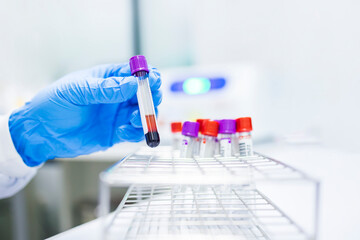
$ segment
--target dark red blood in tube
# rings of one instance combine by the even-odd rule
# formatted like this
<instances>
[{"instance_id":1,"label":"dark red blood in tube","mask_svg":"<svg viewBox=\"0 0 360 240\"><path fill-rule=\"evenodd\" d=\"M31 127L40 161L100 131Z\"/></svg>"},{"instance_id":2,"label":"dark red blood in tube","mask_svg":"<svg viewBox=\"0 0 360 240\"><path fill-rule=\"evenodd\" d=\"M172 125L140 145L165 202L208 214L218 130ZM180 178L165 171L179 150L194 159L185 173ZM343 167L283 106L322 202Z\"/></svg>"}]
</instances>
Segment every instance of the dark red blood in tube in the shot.
<instances>
[{"instance_id":1,"label":"dark red blood in tube","mask_svg":"<svg viewBox=\"0 0 360 240\"><path fill-rule=\"evenodd\" d=\"M148 132L155 132L157 131L156 120L154 115L146 115L145 118L146 118L146 122L148 130Z\"/></svg>"},{"instance_id":2,"label":"dark red blood in tube","mask_svg":"<svg viewBox=\"0 0 360 240\"><path fill-rule=\"evenodd\" d=\"M158 146L160 142L160 139L158 131L157 132L156 120L154 115L146 115L146 122L148 130L149 131L145 134L145 138L148 146L153 148Z\"/></svg>"}]
</instances>

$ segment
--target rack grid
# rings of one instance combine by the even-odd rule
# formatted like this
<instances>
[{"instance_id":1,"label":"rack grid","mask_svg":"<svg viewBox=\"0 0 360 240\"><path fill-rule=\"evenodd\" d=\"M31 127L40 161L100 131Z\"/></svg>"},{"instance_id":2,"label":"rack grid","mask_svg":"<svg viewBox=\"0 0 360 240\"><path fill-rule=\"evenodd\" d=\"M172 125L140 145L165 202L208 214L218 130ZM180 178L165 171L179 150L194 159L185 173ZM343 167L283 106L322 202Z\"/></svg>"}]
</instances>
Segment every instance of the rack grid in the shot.
<instances>
[{"instance_id":1,"label":"rack grid","mask_svg":"<svg viewBox=\"0 0 360 240\"><path fill-rule=\"evenodd\" d=\"M139 149L136 153L129 155L105 171L100 174L99 216L110 213L110 196L112 187L129 187L127 193L114 214L111 221L105 224L104 233L107 239L188 239L192 238L201 239L265 239L288 240L316 239L318 218L319 190L320 186L319 182L300 171L286 164L258 153L250 157L237 157L223 158L219 156L212 158L179 158L179 151L172 151L170 147L160 147L155 150L144 148ZM313 230L304 229L293 220L262 192L257 188L257 184L263 182L296 182L302 183L307 182L315 186L314 209L314 223Z\"/></svg>"},{"instance_id":2,"label":"rack grid","mask_svg":"<svg viewBox=\"0 0 360 240\"><path fill-rule=\"evenodd\" d=\"M135 183L140 184L152 183L155 184L164 182L176 184L195 184L229 184L233 183L240 184L247 184L250 182L269 179L274 180L304 180L315 181L304 173L288 165L276 160L257 153L250 157L229 157L225 158L218 156L211 158L179 158L179 151L172 151L167 147L163 147L158 150L141 149L137 152L126 157L118 163L113 166L101 175L102 180L112 184L131 184Z\"/></svg>"},{"instance_id":3,"label":"rack grid","mask_svg":"<svg viewBox=\"0 0 360 240\"><path fill-rule=\"evenodd\" d=\"M166 186L162 185L158 186L151 185L144 186L139 185L130 187L125 197L116 211L111 223L106 230L109 239L182 239L187 236L202 236L208 239L302 239L309 239L311 238L271 201L259 191L240 187L208 186L176 186L172 185Z\"/></svg>"}]
</instances>

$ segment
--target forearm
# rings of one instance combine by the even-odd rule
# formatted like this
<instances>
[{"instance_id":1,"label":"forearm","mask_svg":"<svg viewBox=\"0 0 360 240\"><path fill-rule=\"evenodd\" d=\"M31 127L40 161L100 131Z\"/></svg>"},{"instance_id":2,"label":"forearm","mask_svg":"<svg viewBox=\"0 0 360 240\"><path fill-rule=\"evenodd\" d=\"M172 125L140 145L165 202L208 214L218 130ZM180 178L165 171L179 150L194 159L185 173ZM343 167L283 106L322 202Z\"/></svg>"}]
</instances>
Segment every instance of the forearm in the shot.
<instances>
[{"instance_id":1,"label":"forearm","mask_svg":"<svg viewBox=\"0 0 360 240\"><path fill-rule=\"evenodd\" d=\"M14 146L9 130L8 122L9 116L7 115L2 115L0 118L0 199L12 196L23 188L33 177L36 174L38 167L29 167L25 164L20 156L17 152Z\"/></svg>"}]
</instances>

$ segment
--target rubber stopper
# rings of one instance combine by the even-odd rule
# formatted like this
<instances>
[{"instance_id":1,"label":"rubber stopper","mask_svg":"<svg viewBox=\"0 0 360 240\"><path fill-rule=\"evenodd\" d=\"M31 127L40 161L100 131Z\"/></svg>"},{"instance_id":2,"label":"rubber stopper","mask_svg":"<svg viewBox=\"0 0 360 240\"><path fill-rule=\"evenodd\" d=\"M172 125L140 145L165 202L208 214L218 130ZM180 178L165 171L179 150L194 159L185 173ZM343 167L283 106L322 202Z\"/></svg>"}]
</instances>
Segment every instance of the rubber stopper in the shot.
<instances>
[{"instance_id":1,"label":"rubber stopper","mask_svg":"<svg viewBox=\"0 0 360 240\"><path fill-rule=\"evenodd\" d=\"M150 72L149 71L147 63L145 56L141 55L137 55L132 57L131 57L129 61L130 68L131 72L132 75L137 72L142 71Z\"/></svg>"},{"instance_id":2,"label":"rubber stopper","mask_svg":"<svg viewBox=\"0 0 360 240\"><path fill-rule=\"evenodd\" d=\"M174 133L183 131L182 130L182 123L180 122L172 122L171 125L171 131Z\"/></svg>"},{"instance_id":3,"label":"rubber stopper","mask_svg":"<svg viewBox=\"0 0 360 240\"><path fill-rule=\"evenodd\" d=\"M251 117L242 117L244 118L240 118L236 119L236 131L239 132L249 132L253 130L252 125Z\"/></svg>"},{"instance_id":4,"label":"rubber stopper","mask_svg":"<svg viewBox=\"0 0 360 240\"><path fill-rule=\"evenodd\" d=\"M199 123L195 122L185 121L182 128L182 135L194 137L198 137L199 127Z\"/></svg>"},{"instance_id":5,"label":"rubber stopper","mask_svg":"<svg viewBox=\"0 0 360 240\"><path fill-rule=\"evenodd\" d=\"M217 137L219 128L219 123L215 121L206 121L204 124L203 135L211 136L216 137Z\"/></svg>"}]
</instances>

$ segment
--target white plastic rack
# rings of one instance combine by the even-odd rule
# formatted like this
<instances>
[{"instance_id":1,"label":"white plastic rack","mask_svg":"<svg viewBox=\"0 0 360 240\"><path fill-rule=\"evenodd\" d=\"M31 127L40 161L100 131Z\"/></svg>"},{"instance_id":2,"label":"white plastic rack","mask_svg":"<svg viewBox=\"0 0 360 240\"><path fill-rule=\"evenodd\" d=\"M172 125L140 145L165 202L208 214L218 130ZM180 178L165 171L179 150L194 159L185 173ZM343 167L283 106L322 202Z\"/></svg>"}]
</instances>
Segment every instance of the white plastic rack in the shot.
<instances>
[{"instance_id":1,"label":"white plastic rack","mask_svg":"<svg viewBox=\"0 0 360 240\"><path fill-rule=\"evenodd\" d=\"M107 239L222 239L277 239L281 240L290 239L316 239L319 183L305 174L281 162L259 154L249 157L179 158L179 153L167 147L163 147L153 150L144 148L126 157L100 175L101 185L99 198L100 202L100 214L104 215L109 212L110 194L111 187L129 187L127 193L117 209L111 216L111 221L106 222L104 226L104 234ZM313 225L310 231L303 228L258 189L257 183L264 182L275 182L279 180L289 182L306 182L314 185L314 204Z\"/></svg>"}]
</instances>

